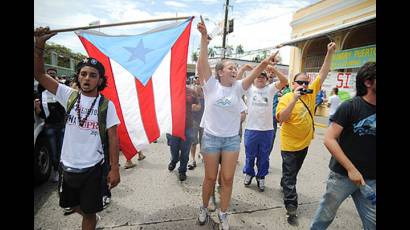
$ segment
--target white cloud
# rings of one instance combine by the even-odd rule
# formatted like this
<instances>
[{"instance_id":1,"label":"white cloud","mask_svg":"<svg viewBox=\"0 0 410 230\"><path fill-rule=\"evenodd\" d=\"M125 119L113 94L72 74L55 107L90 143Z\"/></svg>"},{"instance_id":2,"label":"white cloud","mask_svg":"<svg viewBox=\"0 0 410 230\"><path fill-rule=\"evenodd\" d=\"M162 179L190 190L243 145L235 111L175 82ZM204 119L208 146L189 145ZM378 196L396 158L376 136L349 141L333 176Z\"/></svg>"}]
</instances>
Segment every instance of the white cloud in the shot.
<instances>
[{"instance_id":1,"label":"white cloud","mask_svg":"<svg viewBox=\"0 0 410 230\"><path fill-rule=\"evenodd\" d=\"M189 6L187 5L186 4L174 1L165 1L164 3L165 5L174 7L179 8L185 8Z\"/></svg>"},{"instance_id":2,"label":"white cloud","mask_svg":"<svg viewBox=\"0 0 410 230\"><path fill-rule=\"evenodd\" d=\"M189 49L189 63L191 58L191 53L199 47L200 35L196 28L200 15L211 20L206 22L209 33L214 29L216 22L223 20L224 16L224 1L216 0L206 0L190 1L186 0L174 1L164 1L106 0L90 0L78 1L56 0L35 0L34 5L34 26L49 26L53 29L70 28L74 27L87 26L90 22L99 20L101 24L115 23L131 21L187 16L195 16L191 29L191 37ZM234 7L229 9L229 19L234 18L234 33L227 35L227 44L235 46L242 44L245 50L254 50L273 46L290 39L291 28L290 23L293 12L310 4L308 1L248 1L234 0L229 4ZM138 34L168 23L169 22L138 24L134 25L102 28L99 31L109 34ZM74 51L86 54L77 36L73 32L61 33L50 39L50 41L66 46ZM285 63L288 63L289 53L289 48L281 48L281 55ZM210 46L222 46L222 35L212 40ZM174 7L179 8L176 13Z\"/></svg>"}]
</instances>

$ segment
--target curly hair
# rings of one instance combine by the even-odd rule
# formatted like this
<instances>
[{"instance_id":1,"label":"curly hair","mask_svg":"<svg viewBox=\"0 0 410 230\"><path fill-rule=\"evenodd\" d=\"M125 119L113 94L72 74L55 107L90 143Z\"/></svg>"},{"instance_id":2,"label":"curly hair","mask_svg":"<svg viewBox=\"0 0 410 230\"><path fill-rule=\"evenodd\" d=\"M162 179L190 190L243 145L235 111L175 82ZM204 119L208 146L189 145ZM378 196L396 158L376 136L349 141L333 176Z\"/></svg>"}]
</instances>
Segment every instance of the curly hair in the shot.
<instances>
[{"instance_id":1,"label":"curly hair","mask_svg":"<svg viewBox=\"0 0 410 230\"><path fill-rule=\"evenodd\" d=\"M359 70L356 77L356 96L362 96L366 95L367 92L367 88L365 84L365 81L368 80L374 81L376 78L376 62L368 62L364 64Z\"/></svg>"}]
</instances>

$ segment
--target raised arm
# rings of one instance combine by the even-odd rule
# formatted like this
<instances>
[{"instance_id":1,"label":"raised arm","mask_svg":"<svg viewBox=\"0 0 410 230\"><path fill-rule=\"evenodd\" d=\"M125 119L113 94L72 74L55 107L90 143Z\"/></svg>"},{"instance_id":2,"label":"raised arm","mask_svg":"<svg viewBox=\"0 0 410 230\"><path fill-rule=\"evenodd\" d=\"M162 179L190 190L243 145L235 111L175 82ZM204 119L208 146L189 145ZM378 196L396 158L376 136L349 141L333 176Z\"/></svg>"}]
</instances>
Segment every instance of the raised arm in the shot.
<instances>
[{"instance_id":1,"label":"raised arm","mask_svg":"<svg viewBox=\"0 0 410 230\"><path fill-rule=\"evenodd\" d=\"M55 95L58 87L58 82L50 76L49 75L45 73L44 68L44 57L43 59L45 43L48 39L56 34L57 33L48 33L49 29L48 27L44 28L40 27L35 30L34 36L35 40L34 55L34 77L39 83L41 85L50 92Z\"/></svg>"},{"instance_id":2,"label":"raised arm","mask_svg":"<svg viewBox=\"0 0 410 230\"><path fill-rule=\"evenodd\" d=\"M268 64L274 65L276 60L275 59L275 58L279 51L277 51L277 52L266 58L259 64L253 69L249 76L247 76L244 80L243 78L242 85L243 89L246 90L251 86L255 78L260 75L262 71L266 68Z\"/></svg>"},{"instance_id":3,"label":"raised arm","mask_svg":"<svg viewBox=\"0 0 410 230\"><path fill-rule=\"evenodd\" d=\"M209 78L212 74L209 64L208 59L208 42L209 44L207 30L203 19L201 15L200 18L201 22L198 23L197 26L198 31L201 33L200 52L198 59L197 66L198 64L198 72L199 80L201 85L204 85L205 83Z\"/></svg>"},{"instance_id":4,"label":"raised arm","mask_svg":"<svg viewBox=\"0 0 410 230\"><path fill-rule=\"evenodd\" d=\"M287 78L283 73L273 66L272 70L274 74L278 77L279 80L280 81L275 83L276 88L280 90L285 87L288 83L288 79Z\"/></svg>"},{"instance_id":5,"label":"raised arm","mask_svg":"<svg viewBox=\"0 0 410 230\"><path fill-rule=\"evenodd\" d=\"M245 64L241 66L237 74L237 80L241 80L245 71L249 71L253 70L253 67L249 64Z\"/></svg>"},{"instance_id":6,"label":"raised arm","mask_svg":"<svg viewBox=\"0 0 410 230\"><path fill-rule=\"evenodd\" d=\"M334 53L336 48L336 44L334 42L330 42L327 46L327 53L325 57L324 62L319 72L320 82L320 88L326 79L328 75L330 68L332 57Z\"/></svg>"}]
</instances>

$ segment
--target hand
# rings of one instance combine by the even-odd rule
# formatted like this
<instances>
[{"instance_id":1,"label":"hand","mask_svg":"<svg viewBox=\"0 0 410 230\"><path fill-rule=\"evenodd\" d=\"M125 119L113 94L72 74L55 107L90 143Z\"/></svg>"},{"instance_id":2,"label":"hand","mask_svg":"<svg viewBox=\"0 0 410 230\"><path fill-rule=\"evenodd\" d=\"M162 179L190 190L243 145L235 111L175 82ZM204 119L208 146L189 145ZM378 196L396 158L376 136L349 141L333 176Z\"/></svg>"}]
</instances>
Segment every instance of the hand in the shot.
<instances>
[{"instance_id":1,"label":"hand","mask_svg":"<svg viewBox=\"0 0 410 230\"><path fill-rule=\"evenodd\" d=\"M332 53L333 54L335 52L336 48L336 43L334 42L330 42L327 46L328 53Z\"/></svg>"},{"instance_id":2,"label":"hand","mask_svg":"<svg viewBox=\"0 0 410 230\"><path fill-rule=\"evenodd\" d=\"M49 33L50 30L49 27L44 27L46 28L40 27L38 28L36 28L34 32L35 43L35 47L44 49L44 46L45 42L50 38L56 34L57 34L56 32L52 33Z\"/></svg>"},{"instance_id":3,"label":"hand","mask_svg":"<svg viewBox=\"0 0 410 230\"><path fill-rule=\"evenodd\" d=\"M364 179L361 173L355 168L354 169L348 170L348 176L351 181L355 184L359 186L362 185L366 184L365 183Z\"/></svg>"},{"instance_id":4,"label":"hand","mask_svg":"<svg viewBox=\"0 0 410 230\"><path fill-rule=\"evenodd\" d=\"M206 25L205 27L205 23L202 17L202 14L200 17L201 22L198 23L197 26L198 31L201 33L202 37L206 37L208 40L208 35Z\"/></svg>"},{"instance_id":5,"label":"hand","mask_svg":"<svg viewBox=\"0 0 410 230\"><path fill-rule=\"evenodd\" d=\"M299 87L295 88L294 93L294 97L296 101L301 95L301 91L300 90L304 87L302 86L297 86Z\"/></svg>"},{"instance_id":6,"label":"hand","mask_svg":"<svg viewBox=\"0 0 410 230\"><path fill-rule=\"evenodd\" d=\"M262 63L266 63L271 65L273 66L277 64L277 60L276 57L279 52L279 50L277 51L269 56L270 57L265 58L262 62Z\"/></svg>"},{"instance_id":7,"label":"hand","mask_svg":"<svg viewBox=\"0 0 410 230\"><path fill-rule=\"evenodd\" d=\"M119 169L118 167L113 167L115 168L111 168L107 177L107 182L109 189L111 189L117 186L120 182L120 178Z\"/></svg>"}]
</instances>

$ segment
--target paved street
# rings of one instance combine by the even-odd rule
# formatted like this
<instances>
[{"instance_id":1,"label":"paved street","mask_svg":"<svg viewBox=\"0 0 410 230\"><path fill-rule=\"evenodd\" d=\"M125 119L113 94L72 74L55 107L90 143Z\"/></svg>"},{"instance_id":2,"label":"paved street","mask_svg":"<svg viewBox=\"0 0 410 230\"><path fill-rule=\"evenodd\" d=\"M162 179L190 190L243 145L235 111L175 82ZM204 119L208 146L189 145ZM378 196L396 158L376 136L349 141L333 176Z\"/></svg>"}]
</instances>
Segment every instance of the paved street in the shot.
<instances>
[{"instance_id":1,"label":"paved street","mask_svg":"<svg viewBox=\"0 0 410 230\"><path fill-rule=\"evenodd\" d=\"M188 179L181 183L178 179L177 169L170 173L167 169L170 153L164 136L155 143L151 144L145 152L146 159L142 161L133 160L138 165L134 168L125 170L123 167L125 159L121 154L120 158L121 168L121 182L118 187L112 190L113 197L110 206L99 214L103 217L96 227L100 229L115 229L119 230L134 229L218 229L218 224L216 212L211 213L212 220L206 226L199 226L196 221L201 198L201 186L204 172L203 163L199 159L197 169L187 172ZM307 156L298 177L297 188L300 203L298 211L299 221L299 227L293 227L287 224L285 214L282 195L279 184L281 173L281 160L279 148L279 137L275 142L274 148L271 154L269 174L266 178L266 190L262 193L257 190L255 179L249 188L244 188L242 171L245 157L243 144L241 147L241 151L235 177L232 198L229 213L229 221L232 229L307 229L325 189L325 182L329 171L328 164L330 155L323 144L324 128L316 127L316 136L312 143ZM34 189L34 229L81 229L81 218L77 213L65 217L62 210L58 205L58 196L55 184L48 182ZM361 222L351 198L348 198L341 206L334 221L328 229L362 229Z\"/></svg>"}]
</instances>

